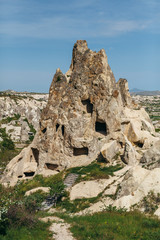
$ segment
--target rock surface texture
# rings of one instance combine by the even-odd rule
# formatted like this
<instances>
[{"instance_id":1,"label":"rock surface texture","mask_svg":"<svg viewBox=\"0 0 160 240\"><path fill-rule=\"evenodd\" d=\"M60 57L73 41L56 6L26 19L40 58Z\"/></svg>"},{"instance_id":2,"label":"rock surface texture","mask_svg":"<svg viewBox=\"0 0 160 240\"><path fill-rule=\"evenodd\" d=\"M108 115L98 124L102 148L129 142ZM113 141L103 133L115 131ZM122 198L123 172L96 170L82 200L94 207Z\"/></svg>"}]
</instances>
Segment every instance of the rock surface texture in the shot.
<instances>
[{"instance_id":1,"label":"rock surface texture","mask_svg":"<svg viewBox=\"0 0 160 240\"><path fill-rule=\"evenodd\" d=\"M10 162L5 171L1 181L5 184L9 183L13 185L20 179L30 178L36 174L42 174L46 175L55 174L66 168L87 165L101 155L106 162L112 164L118 159L124 163L133 166L138 165L145 151L151 147L158 139L155 135L155 131L148 115L143 108L141 108L136 104L132 100L129 93L128 84L126 79L120 79L116 82L108 62L106 54L103 49L98 52L95 52L89 49L86 41L78 40L74 46L72 60L70 68L66 74L63 74L59 68L55 74L50 88L48 101L47 105L42 112L38 130L32 144L25 149L16 157Z\"/></svg>"}]
</instances>

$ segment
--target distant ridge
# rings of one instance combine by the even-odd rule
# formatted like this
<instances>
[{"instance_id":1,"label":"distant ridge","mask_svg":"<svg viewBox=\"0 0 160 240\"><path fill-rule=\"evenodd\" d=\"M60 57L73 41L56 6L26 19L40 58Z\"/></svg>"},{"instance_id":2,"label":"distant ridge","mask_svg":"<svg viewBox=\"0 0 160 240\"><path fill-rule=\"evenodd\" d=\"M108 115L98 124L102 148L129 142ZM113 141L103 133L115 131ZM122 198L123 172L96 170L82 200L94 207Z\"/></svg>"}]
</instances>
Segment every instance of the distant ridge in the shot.
<instances>
[{"instance_id":1,"label":"distant ridge","mask_svg":"<svg viewBox=\"0 0 160 240\"><path fill-rule=\"evenodd\" d=\"M143 92L145 91L137 88L134 88L129 91L131 92Z\"/></svg>"},{"instance_id":2,"label":"distant ridge","mask_svg":"<svg viewBox=\"0 0 160 240\"><path fill-rule=\"evenodd\" d=\"M134 88L135 89L131 89L130 91L131 95L138 95L149 96L153 96L160 95L160 91L159 90L153 91L145 91Z\"/></svg>"}]
</instances>

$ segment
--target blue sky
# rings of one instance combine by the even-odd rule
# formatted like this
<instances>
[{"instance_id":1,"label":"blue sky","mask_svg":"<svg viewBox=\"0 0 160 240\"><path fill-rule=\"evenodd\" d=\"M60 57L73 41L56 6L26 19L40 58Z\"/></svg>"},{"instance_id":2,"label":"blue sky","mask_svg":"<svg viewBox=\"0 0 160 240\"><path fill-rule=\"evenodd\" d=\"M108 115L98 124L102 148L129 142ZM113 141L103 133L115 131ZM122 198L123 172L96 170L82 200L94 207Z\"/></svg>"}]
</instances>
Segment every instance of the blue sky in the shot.
<instances>
[{"instance_id":1,"label":"blue sky","mask_svg":"<svg viewBox=\"0 0 160 240\"><path fill-rule=\"evenodd\" d=\"M73 46L77 39L87 39L89 49L97 51L104 47L107 54L109 63L117 81L120 77L127 78L130 89L135 87L146 90L160 90L160 0L58 0L0 0L0 90L12 89L22 91L48 92L54 73L59 66L65 74L70 66Z\"/></svg>"}]
</instances>

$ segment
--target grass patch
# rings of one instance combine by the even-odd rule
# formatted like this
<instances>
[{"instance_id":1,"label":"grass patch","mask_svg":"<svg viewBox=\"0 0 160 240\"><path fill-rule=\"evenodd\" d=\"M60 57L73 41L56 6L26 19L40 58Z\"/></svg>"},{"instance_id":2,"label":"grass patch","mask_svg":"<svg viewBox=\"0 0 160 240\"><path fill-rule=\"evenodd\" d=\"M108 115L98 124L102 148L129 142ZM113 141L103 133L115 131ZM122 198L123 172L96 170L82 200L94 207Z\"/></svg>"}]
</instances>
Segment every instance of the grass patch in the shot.
<instances>
[{"instance_id":1,"label":"grass patch","mask_svg":"<svg viewBox=\"0 0 160 240\"><path fill-rule=\"evenodd\" d=\"M74 201L70 201L69 196L65 197L65 199L57 204L58 209L59 207L63 209L67 209L65 210L69 213L74 213L84 210L86 208L87 208L93 203L97 202L100 196L99 195L96 197L90 198L84 199L86 198L82 199L75 199Z\"/></svg>"},{"instance_id":2,"label":"grass patch","mask_svg":"<svg viewBox=\"0 0 160 240\"><path fill-rule=\"evenodd\" d=\"M76 183L80 182L81 181L85 181L98 179L102 179L109 178L109 176L114 176L114 172L119 170L123 168L121 165L111 166L107 167L102 163L94 162L90 164L90 165L82 167L78 167L72 168L67 171L68 175L70 173L75 173L79 174L79 176L76 181Z\"/></svg>"},{"instance_id":3,"label":"grass patch","mask_svg":"<svg viewBox=\"0 0 160 240\"><path fill-rule=\"evenodd\" d=\"M51 189L50 195L51 193L51 195L55 193L61 193L64 189L64 185L62 180L63 172L61 172L57 174L46 178L41 175L37 175L32 179L27 179L29 180L22 181L17 185L16 190L19 193L17 194L23 196L25 192L34 188L41 187L50 187Z\"/></svg>"},{"instance_id":4,"label":"grass patch","mask_svg":"<svg viewBox=\"0 0 160 240\"><path fill-rule=\"evenodd\" d=\"M105 211L101 213L97 213L93 215L82 216L78 216L70 217L66 215L61 217L63 218L72 225L71 230L74 236L78 240L90 239L103 240L152 240L160 240L160 220L145 217L144 215L137 212L122 212L120 213L116 211Z\"/></svg>"}]
</instances>

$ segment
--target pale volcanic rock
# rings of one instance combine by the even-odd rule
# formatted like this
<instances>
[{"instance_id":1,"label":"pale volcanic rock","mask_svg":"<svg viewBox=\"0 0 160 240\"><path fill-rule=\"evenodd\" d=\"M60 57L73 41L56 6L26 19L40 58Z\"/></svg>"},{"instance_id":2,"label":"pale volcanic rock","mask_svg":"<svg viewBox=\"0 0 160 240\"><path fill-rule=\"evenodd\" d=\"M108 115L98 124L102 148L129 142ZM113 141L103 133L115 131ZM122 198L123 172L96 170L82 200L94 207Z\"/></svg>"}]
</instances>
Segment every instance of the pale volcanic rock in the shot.
<instances>
[{"instance_id":1,"label":"pale volcanic rock","mask_svg":"<svg viewBox=\"0 0 160 240\"><path fill-rule=\"evenodd\" d=\"M28 196L38 191L42 191L44 193L49 193L50 191L50 187L39 187L32 189L26 192L25 195L26 196Z\"/></svg>"},{"instance_id":2,"label":"pale volcanic rock","mask_svg":"<svg viewBox=\"0 0 160 240\"><path fill-rule=\"evenodd\" d=\"M99 179L101 180L84 181L77 184L71 188L70 195L70 200L72 200L84 198L90 198L95 197L104 190L107 186L113 182L113 179Z\"/></svg>"},{"instance_id":3,"label":"pale volcanic rock","mask_svg":"<svg viewBox=\"0 0 160 240\"><path fill-rule=\"evenodd\" d=\"M140 161L141 164L148 169L152 169L155 168L160 167L160 140L159 140L155 142L152 147L145 152Z\"/></svg>"},{"instance_id":4,"label":"pale volcanic rock","mask_svg":"<svg viewBox=\"0 0 160 240\"><path fill-rule=\"evenodd\" d=\"M115 140L113 141L112 141L108 143L107 143L104 145L103 146L101 150L101 152L103 156L106 160L106 161L111 162L112 160L116 155L117 154L119 154L119 150L120 152L118 144L116 140Z\"/></svg>"}]
</instances>

